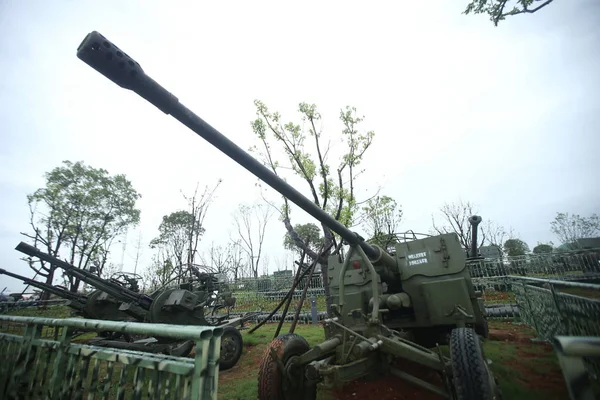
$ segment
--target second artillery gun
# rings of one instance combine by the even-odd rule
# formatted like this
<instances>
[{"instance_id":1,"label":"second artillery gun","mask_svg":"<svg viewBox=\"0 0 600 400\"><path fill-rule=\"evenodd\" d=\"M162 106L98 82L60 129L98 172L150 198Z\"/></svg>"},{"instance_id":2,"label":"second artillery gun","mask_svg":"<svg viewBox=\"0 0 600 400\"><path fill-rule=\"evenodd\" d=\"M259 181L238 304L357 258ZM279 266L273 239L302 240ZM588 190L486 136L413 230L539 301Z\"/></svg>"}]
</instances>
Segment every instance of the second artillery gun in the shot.
<instances>
[{"instance_id":1,"label":"second artillery gun","mask_svg":"<svg viewBox=\"0 0 600 400\"><path fill-rule=\"evenodd\" d=\"M220 369L224 370L233 367L241 356L243 345L242 336L236 328L245 321L254 317L255 313L234 318L229 318L229 310L235 304L235 300L228 291L222 291L215 279L214 274L202 273L195 268L191 268L195 277L188 282L170 287L163 287L149 294L140 293L136 282L126 279L123 283L117 279L104 279L93 273L77 267L50 255L22 241L15 249L31 257L36 257L64 270L68 274L96 288L86 299L84 310L87 316L95 319L114 320L126 320L143 322L186 325L218 326L224 329L221 340ZM180 343L176 340L157 337L131 343L125 343L117 341L95 341L94 345L99 345L156 352L159 351L181 356L188 354L193 349L193 340ZM225 316L217 313L223 309L227 309Z\"/></svg>"},{"instance_id":2,"label":"second artillery gun","mask_svg":"<svg viewBox=\"0 0 600 400\"><path fill-rule=\"evenodd\" d=\"M92 32L85 37L77 52L79 58L120 86L133 91L166 113L171 115L284 196L342 237L350 249L343 261L338 255L329 257L327 266L332 299L332 316L324 322L326 341L311 348L303 337L295 334L280 335L270 344L262 360L258 381L258 391L260 400L291 399L315 399L317 383L336 386L363 376L388 372L445 398L468 399L492 399L498 397L498 387L486 361L476 329L480 331L485 324L485 318L465 264L466 256L456 234L445 234L396 244L394 255L369 243L336 220L180 103L178 99L146 74L139 64L98 32ZM407 365L416 363L438 373L438 382L430 382L408 372ZM450 357L444 356L439 348L440 344L449 344Z\"/></svg>"}]
</instances>

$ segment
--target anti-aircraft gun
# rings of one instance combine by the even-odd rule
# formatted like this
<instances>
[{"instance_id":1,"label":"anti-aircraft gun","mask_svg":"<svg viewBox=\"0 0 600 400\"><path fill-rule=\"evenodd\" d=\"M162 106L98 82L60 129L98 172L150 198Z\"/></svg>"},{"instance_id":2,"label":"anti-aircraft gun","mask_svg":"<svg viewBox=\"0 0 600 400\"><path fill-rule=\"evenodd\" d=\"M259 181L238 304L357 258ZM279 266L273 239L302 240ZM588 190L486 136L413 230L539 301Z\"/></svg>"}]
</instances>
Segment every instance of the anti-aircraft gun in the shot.
<instances>
[{"instance_id":1,"label":"anti-aircraft gun","mask_svg":"<svg viewBox=\"0 0 600 400\"><path fill-rule=\"evenodd\" d=\"M98 32L92 32L85 37L76 52L79 58L120 86L133 91L167 114L171 115L274 189L342 237L350 249L343 261L332 255L328 261L333 316L324 322L325 341L311 349L305 339L295 334L282 335L274 340L265 353L259 374L258 389L260 399L315 399L317 383L336 385L370 374L388 372L446 398L469 399L496 399L497 386L483 353L479 338L473 328L483 324L484 320L465 262L466 256L456 234L447 234L396 244L394 255L366 242L363 238L348 229L179 102L177 98L147 75L139 64ZM406 361L416 363L436 371L444 384L438 385L418 378L401 369ZM417 344L432 340L437 344L449 343L450 358L443 356L439 348L428 348ZM396 361L400 367L391 366Z\"/></svg>"},{"instance_id":2,"label":"anti-aircraft gun","mask_svg":"<svg viewBox=\"0 0 600 400\"><path fill-rule=\"evenodd\" d=\"M11 272L4 269L0 269L0 274L6 275L24 282L24 283L67 300L67 305L86 318L91 318L86 312L87 296L69 291L55 286L46 284Z\"/></svg>"},{"instance_id":3,"label":"anti-aircraft gun","mask_svg":"<svg viewBox=\"0 0 600 400\"><path fill-rule=\"evenodd\" d=\"M208 292L216 288L213 275L196 272L197 279L174 287L165 287L157 290L149 295L134 291L135 286L126 287L119 279L105 280L95 274L72 265L48 254L22 241L15 249L25 254L41 259L62 269L68 274L96 288L87 298L85 309L90 318L112 320L136 320L140 322L162 323L184 325L212 325L224 328L221 344L220 369L225 370L235 365L240 357L243 346L242 336L235 327L255 315L254 314L230 319L205 315L205 306L215 312L215 297ZM113 347L136 348L154 351L162 345L175 345L176 340L156 337L157 345L151 348L144 344L141 348L135 344L107 343ZM174 351L181 355L191 351L191 340L176 346Z\"/></svg>"},{"instance_id":4,"label":"anti-aircraft gun","mask_svg":"<svg viewBox=\"0 0 600 400\"><path fill-rule=\"evenodd\" d=\"M144 300L144 295L133 291L126 287L118 283L103 279L91 272L74 266L68 263L41 251L38 249L24 242L20 242L15 249L29 256L38 258L54 265L62 269L69 275L98 289L88 295L85 310L89 318L109 320L144 320L144 311L137 307L125 310L121 310L121 303L126 301L131 302Z\"/></svg>"}]
</instances>

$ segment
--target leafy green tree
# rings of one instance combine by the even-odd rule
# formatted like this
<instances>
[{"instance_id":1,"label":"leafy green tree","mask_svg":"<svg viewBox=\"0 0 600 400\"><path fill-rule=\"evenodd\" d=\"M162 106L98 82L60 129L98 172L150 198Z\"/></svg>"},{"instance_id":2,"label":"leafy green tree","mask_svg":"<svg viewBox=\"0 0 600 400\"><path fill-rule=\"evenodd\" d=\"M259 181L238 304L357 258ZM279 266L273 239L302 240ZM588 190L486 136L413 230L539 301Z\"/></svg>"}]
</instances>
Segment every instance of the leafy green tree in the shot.
<instances>
[{"instance_id":1,"label":"leafy green tree","mask_svg":"<svg viewBox=\"0 0 600 400\"><path fill-rule=\"evenodd\" d=\"M88 269L93 265L100 275L107 262L113 240L120 235L129 227L138 224L140 216L140 210L136 208L136 202L141 196L136 191L129 180L123 174L111 175L105 169L97 169L80 162L63 161L62 165L45 174L46 185L27 196L30 212L30 223L33 233L21 233L33 241L33 245L56 257L65 258L70 263L80 268ZM30 266L50 284L54 280L55 266L40 260L27 259ZM76 292L80 284L79 280L67 275L71 291Z\"/></svg>"},{"instance_id":2,"label":"leafy green tree","mask_svg":"<svg viewBox=\"0 0 600 400\"><path fill-rule=\"evenodd\" d=\"M197 236L201 236L205 230L197 218L187 210L179 210L164 216L159 226L159 235L150 242L151 248L159 248L162 252L163 260L162 264L168 260L176 268L171 271L177 273L180 277L178 281L183 277L183 267L188 257L190 231Z\"/></svg>"},{"instance_id":3,"label":"leafy green tree","mask_svg":"<svg viewBox=\"0 0 600 400\"><path fill-rule=\"evenodd\" d=\"M575 249L579 248L578 239L589 238L596 236L600 234L600 219L597 214L593 214L589 217L582 217L577 214L561 213L557 213L555 220L551 222L551 231L558 237L562 244L566 245L570 248Z\"/></svg>"},{"instance_id":4,"label":"leafy green tree","mask_svg":"<svg viewBox=\"0 0 600 400\"><path fill-rule=\"evenodd\" d=\"M257 117L250 125L260 141L260 146L253 146L250 150L258 154L264 165L283 179L299 179L299 183L304 184L309 198L319 207L345 226L354 226L360 207L356 194L357 177L362 173L359 169L365 153L371 145L374 135L373 131L361 132L360 126L363 121L363 117L358 116L355 108L349 106L341 110L339 116L343 126L340 136L334 140L340 142L341 155L335 164L328 160L330 147L324 145L322 131L316 127L321 123L321 115L314 104L300 103L298 109L301 117L302 125L291 122L284 123L279 112L271 112L263 102L256 100ZM282 221L288 233L298 247L314 260L318 258L318 254L305 243L295 230L291 222L291 207L288 199L284 198L281 207L271 204L278 209ZM339 237L327 227L322 225L324 246L328 248L332 243L335 248L332 253L340 252L341 248ZM326 283L325 288L328 311L330 305L329 288ZM327 264L327 253L318 260L323 266ZM327 275L327 268L322 268L324 282L328 282ZM310 139L313 143L312 150L308 148ZM284 162L279 161L279 156L283 156Z\"/></svg>"},{"instance_id":5,"label":"leafy green tree","mask_svg":"<svg viewBox=\"0 0 600 400\"><path fill-rule=\"evenodd\" d=\"M526 254L530 252L529 246L525 242L520 239L516 238L512 238L507 240L504 244L504 250L507 255L511 257L514 256L521 256Z\"/></svg>"},{"instance_id":6,"label":"leafy green tree","mask_svg":"<svg viewBox=\"0 0 600 400\"><path fill-rule=\"evenodd\" d=\"M178 277L177 270L173 265L170 259L161 258L159 254L155 254L149 267L145 269L142 275L146 292L152 292L175 281Z\"/></svg>"},{"instance_id":7,"label":"leafy green tree","mask_svg":"<svg viewBox=\"0 0 600 400\"><path fill-rule=\"evenodd\" d=\"M321 228L313 223L307 223L305 224L298 224L294 226L294 230L306 246L312 251L317 252L324 241L321 235ZM285 232L283 245L285 249L295 251L302 255L302 249L299 248L289 232Z\"/></svg>"},{"instance_id":8,"label":"leafy green tree","mask_svg":"<svg viewBox=\"0 0 600 400\"><path fill-rule=\"evenodd\" d=\"M388 196L378 196L369 199L363 209L364 213L363 218L363 223L366 229L366 234L370 242L386 249L397 242L398 227L402 219L403 213L401 208L394 199Z\"/></svg>"},{"instance_id":9,"label":"leafy green tree","mask_svg":"<svg viewBox=\"0 0 600 400\"><path fill-rule=\"evenodd\" d=\"M526 13L531 14L540 10L554 1L552 0L516 0L512 2L508 0L472 0L467 6L464 12L465 16L471 13L476 14L484 13L489 15L492 22L493 22L496 27L500 21L504 20L508 16L512 16Z\"/></svg>"},{"instance_id":10,"label":"leafy green tree","mask_svg":"<svg viewBox=\"0 0 600 400\"><path fill-rule=\"evenodd\" d=\"M532 252L535 254L547 254L552 253L554 249L552 245L553 244L549 244L539 243L534 247Z\"/></svg>"}]
</instances>

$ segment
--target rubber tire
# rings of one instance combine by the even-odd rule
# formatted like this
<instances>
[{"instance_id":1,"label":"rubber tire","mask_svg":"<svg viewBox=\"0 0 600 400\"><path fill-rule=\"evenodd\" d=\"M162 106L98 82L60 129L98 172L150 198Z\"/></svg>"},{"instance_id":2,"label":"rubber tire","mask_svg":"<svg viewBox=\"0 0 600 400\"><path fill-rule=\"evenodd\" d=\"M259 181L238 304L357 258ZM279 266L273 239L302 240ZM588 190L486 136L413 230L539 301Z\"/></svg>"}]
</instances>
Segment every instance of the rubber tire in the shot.
<instances>
[{"instance_id":1,"label":"rubber tire","mask_svg":"<svg viewBox=\"0 0 600 400\"><path fill-rule=\"evenodd\" d=\"M276 354L285 366L291 356L298 356L307 352L310 348L307 342L302 336L295 334L285 334L279 336L270 343L265 351L259 368L258 379L258 400L316 400L316 385L306 385L305 390L297 390L292 393L284 393L283 386L284 378L276 362L271 356L270 349L273 348Z\"/></svg>"},{"instance_id":2,"label":"rubber tire","mask_svg":"<svg viewBox=\"0 0 600 400\"><path fill-rule=\"evenodd\" d=\"M475 325L475 332L479 335L486 339L489 337L489 325L487 320L483 320L485 321L481 324L479 324Z\"/></svg>"},{"instance_id":3,"label":"rubber tire","mask_svg":"<svg viewBox=\"0 0 600 400\"><path fill-rule=\"evenodd\" d=\"M185 341L178 343L174 344L169 350L168 354L173 356L180 357L187 357L191 352L195 345L195 341L191 340L187 340L189 341Z\"/></svg>"},{"instance_id":4,"label":"rubber tire","mask_svg":"<svg viewBox=\"0 0 600 400\"><path fill-rule=\"evenodd\" d=\"M219 370L224 371L229 369L236 365L242 354L243 350L243 341L242 337L240 333L236 328L230 326L224 328L223 334L221 338L221 346L223 346L223 339L226 337L230 337L236 342L236 347L235 352L232 358L226 360L222 359L219 360Z\"/></svg>"},{"instance_id":5,"label":"rubber tire","mask_svg":"<svg viewBox=\"0 0 600 400\"><path fill-rule=\"evenodd\" d=\"M486 361L485 361L479 338L473 329L469 328L456 328L451 331L450 345L453 379L453 383L457 400L491 400L495 398L490 384Z\"/></svg>"}]
</instances>

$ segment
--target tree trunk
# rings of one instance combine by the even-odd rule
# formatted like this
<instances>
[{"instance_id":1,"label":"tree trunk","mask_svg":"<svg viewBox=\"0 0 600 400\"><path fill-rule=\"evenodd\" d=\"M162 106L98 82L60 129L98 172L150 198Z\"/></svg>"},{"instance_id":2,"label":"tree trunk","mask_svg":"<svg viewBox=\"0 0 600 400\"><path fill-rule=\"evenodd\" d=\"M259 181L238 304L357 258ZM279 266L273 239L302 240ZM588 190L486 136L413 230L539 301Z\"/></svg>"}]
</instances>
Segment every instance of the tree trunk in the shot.
<instances>
[{"instance_id":1,"label":"tree trunk","mask_svg":"<svg viewBox=\"0 0 600 400\"><path fill-rule=\"evenodd\" d=\"M56 268L55 266L51 264L47 275L46 282L47 285L52 285L53 280L54 276L54 272ZM49 300L51 293L44 291L43 291L40 297L40 300L43 301Z\"/></svg>"}]
</instances>

